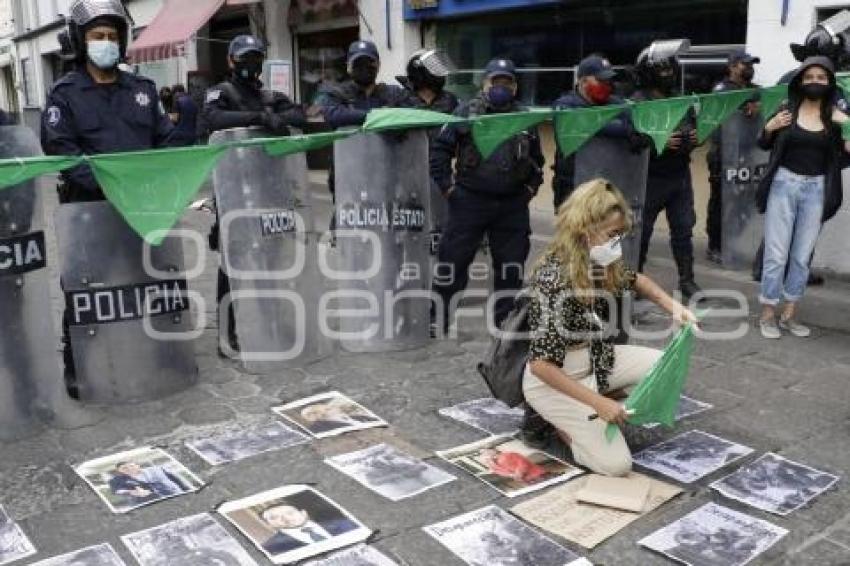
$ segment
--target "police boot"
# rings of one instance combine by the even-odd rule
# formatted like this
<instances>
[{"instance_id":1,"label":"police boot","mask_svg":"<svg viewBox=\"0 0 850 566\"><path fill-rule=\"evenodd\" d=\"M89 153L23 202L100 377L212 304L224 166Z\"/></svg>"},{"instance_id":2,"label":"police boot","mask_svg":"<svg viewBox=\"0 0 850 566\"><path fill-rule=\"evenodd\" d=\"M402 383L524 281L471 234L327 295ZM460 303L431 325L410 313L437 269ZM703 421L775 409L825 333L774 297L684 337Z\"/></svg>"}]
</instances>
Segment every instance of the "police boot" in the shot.
<instances>
[{"instance_id":1,"label":"police boot","mask_svg":"<svg viewBox=\"0 0 850 566\"><path fill-rule=\"evenodd\" d=\"M701 289L695 281L693 268L694 260L692 256L676 256L675 258L679 275L679 288L685 301L690 301L691 297L701 292Z\"/></svg>"},{"instance_id":2,"label":"police boot","mask_svg":"<svg viewBox=\"0 0 850 566\"><path fill-rule=\"evenodd\" d=\"M521 426L520 437L523 442L532 448L545 449L549 442L556 430L549 422L544 419L530 406L526 405L525 412Z\"/></svg>"}]
</instances>

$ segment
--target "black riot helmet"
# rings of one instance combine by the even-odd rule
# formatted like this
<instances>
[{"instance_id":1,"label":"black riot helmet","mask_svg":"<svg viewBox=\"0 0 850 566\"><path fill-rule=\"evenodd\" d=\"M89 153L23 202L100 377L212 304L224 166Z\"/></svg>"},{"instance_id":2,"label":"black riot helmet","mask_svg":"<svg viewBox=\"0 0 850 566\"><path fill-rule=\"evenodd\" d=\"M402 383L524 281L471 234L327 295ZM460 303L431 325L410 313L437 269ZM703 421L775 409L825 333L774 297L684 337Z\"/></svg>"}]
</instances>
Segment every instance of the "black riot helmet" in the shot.
<instances>
[{"instance_id":1,"label":"black riot helmet","mask_svg":"<svg viewBox=\"0 0 850 566\"><path fill-rule=\"evenodd\" d=\"M415 91L425 87L437 92L443 91L447 77L453 69L453 65L446 55L436 50L430 49L417 51L409 58L406 69L407 78L411 89Z\"/></svg>"},{"instance_id":2,"label":"black riot helmet","mask_svg":"<svg viewBox=\"0 0 850 566\"><path fill-rule=\"evenodd\" d=\"M239 79L251 82L259 80L263 67L263 63L266 56L266 47L264 43L260 38L250 35L239 35L230 42L228 49L228 56L232 62L234 75Z\"/></svg>"},{"instance_id":3,"label":"black riot helmet","mask_svg":"<svg viewBox=\"0 0 850 566\"><path fill-rule=\"evenodd\" d=\"M60 56L67 61L73 60L82 63L86 58L85 34L88 29L105 24L114 25L118 31L119 37L120 59L123 60L126 56L129 39L130 24L132 20L121 0L74 0L69 9L69 15L66 19L66 27L58 36L60 47Z\"/></svg>"},{"instance_id":4,"label":"black riot helmet","mask_svg":"<svg viewBox=\"0 0 850 566\"><path fill-rule=\"evenodd\" d=\"M656 88L666 93L673 91L678 83L681 71L679 60L679 55L690 48L690 41L686 39L660 40L653 43L639 54L634 68L635 80L639 88Z\"/></svg>"},{"instance_id":5,"label":"black riot helmet","mask_svg":"<svg viewBox=\"0 0 850 566\"><path fill-rule=\"evenodd\" d=\"M838 66L846 66L850 61L850 11L844 10L818 24L807 36L803 44L792 43L790 47L795 59L801 62L809 57L818 56L824 56L829 58Z\"/></svg>"}]
</instances>

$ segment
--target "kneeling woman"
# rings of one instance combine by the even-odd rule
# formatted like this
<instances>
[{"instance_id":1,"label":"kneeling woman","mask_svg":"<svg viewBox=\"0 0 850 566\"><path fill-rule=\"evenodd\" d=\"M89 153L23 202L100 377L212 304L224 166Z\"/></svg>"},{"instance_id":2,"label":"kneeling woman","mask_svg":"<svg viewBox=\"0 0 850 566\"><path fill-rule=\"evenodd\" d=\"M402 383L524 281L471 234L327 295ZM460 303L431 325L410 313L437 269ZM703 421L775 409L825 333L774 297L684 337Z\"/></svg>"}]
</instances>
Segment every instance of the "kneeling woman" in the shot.
<instances>
[{"instance_id":1,"label":"kneeling woman","mask_svg":"<svg viewBox=\"0 0 850 566\"><path fill-rule=\"evenodd\" d=\"M604 326L609 317L609 305L626 290L634 290L669 313L679 322L696 322L695 316L648 278L624 268L619 240L631 227L631 211L619 190L605 180L597 179L579 186L558 212L554 239L536 266L530 283L532 299L529 323L533 332L529 361L523 379L523 388L526 402L557 429L562 438L569 442L575 461L597 473L615 476L625 475L631 470L631 454L620 432L609 444L604 434L607 423L623 424L627 417L621 404L612 398L624 395L645 376L662 353L658 350L641 346L614 345L612 336L605 336ZM588 420L592 414L600 415L598 419Z\"/></svg>"}]
</instances>

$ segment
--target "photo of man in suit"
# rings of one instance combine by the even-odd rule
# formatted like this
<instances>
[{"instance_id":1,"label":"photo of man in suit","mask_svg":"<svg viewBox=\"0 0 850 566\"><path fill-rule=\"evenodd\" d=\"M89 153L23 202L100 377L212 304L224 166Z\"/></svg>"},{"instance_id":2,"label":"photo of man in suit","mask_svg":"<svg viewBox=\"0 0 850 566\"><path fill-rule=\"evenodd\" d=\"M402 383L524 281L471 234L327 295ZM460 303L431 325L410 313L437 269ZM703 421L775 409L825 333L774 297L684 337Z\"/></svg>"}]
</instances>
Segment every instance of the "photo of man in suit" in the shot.
<instances>
[{"instance_id":1,"label":"photo of man in suit","mask_svg":"<svg viewBox=\"0 0 850 566\"><path fill-rule=\"evenodd\" d=\"M137 462L131 461L117 463L109 481L109 487L113 494L126 496L131 499L133 504L144 503L167 497L181 494L191 490L180 478L161 467L156 465L143 468Z\"/></svg>"},{"instance_id":2,"label":"photo of man in suit","mask_svg":"<svg viewBox=\"0 0 850 566\"><path fill-rule=\"evenodd\" d=\"M357 529L358 525L352 521L342 516L316 521L312 519L307 511L292 505L284 504L278 504L264 510L261 514L262 520L270 527L276 531L262 546L269 554L279 554L299 548L326 541L338 536Z\"/></svg>"}]
</instances>

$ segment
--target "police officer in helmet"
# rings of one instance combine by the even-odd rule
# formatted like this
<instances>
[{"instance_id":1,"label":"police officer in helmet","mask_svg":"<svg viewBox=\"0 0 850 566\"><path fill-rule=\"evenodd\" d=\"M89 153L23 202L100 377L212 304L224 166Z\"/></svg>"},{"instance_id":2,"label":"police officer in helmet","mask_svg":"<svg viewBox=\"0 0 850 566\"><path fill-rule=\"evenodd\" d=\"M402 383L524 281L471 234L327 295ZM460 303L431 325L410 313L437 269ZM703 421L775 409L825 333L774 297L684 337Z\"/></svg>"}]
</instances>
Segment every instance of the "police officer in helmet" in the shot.
<instances>
[{"instance_id":1,"label":"police officer in helmet","mask_svg":"<svg viewBox=\"0 0 850 566\"><path fill-rule=\"evenodd\" d=\"M41 143L47 155L89 155L156 148L171 145L172 123L160 110L156 85L151 80L119 70L118 65L126 54L129 31L129 17L120 0L76 0L71 6L63 41L72 51L70 55L75 61L75 69L62 77L54 84L48 96L41 121ZM65 203L105 200L104 195L89 166L82 164L60 173L59 201ZM69 313L66 307L63 323L63 353L66 383L72 396L77 395L73 357L69 336Z\"/></svg>"},{"instance_id":2,"label":"police officer in helmet","mask_svg":"<svg viewBox=\"0 0 850 566\"><path fill-rule=\"evenodd\" d=\"M690 168L690 154L697 147L696 118L691 108L670 137L666 146L660 154L653 147L649 165L639 265L639 271L643 270L655 222L661 211L665 209L670 230L670 244L679 275L679 289L686 300L701 291L694 278L693 228L696 222L694 206L694 196ZM639 54L635 68L636 77L639 89L633 96L634 100L643 101L667 98L678 94L678 84L681 71L677 54L689 47L689 40L656 41Z\"/></svg>"},{"instance_id":3,"label":"police officer in helmet","mask_svg":"<svg viewBox=\"0 0 850 566\"><path fill-rule=\"evenodd\" d=\"M441 52L431 49L426 50L419 50L412 54L407 63L405 76L395 77L399 82L409 93L408 103L411 107L450 114L454 112L458 105L458 98L449 91L445 90L446 80L450 72L451 65Z\"/></svg>"},{"instance_id":4,"label":"police officer in helmet","mask_svg":"<svg viewBox=\"0 0 850 566\"><path fill-rule=\"evenodd\" d=\"M455 294L465 289L468 279L467 272L484 237L488 237L493 263L494 290L511 292L521 288L523 266L529 251L530 220L528 203L536 194L543 180L542 168L545 162L536 128L530 128L503 142L486 160L475 146L470 126L466 124L447 124L442 129L431 150L431 175L449 203L448 224L440 245L438 269L435 278L434 288L442 297L443 313L434 312L435 321L443 324L443 332L449 325L449 306ZM487 64L481 93L456 109L455 115L465 118L488 114L518 112L525 109L516 99L518 86L514 62L498 57ZM498 325L513 307L513 297L504 297L494 302L494 320ZM454 176L451 168L453 159L455 163Z\"/></svg>"},{"instance_id":5,"label":"police officer in helmet","mask_svg":"<svg viewBox=\"0 0 850 566\"><path fill-rule=\"evenodd\" d=\"M264 89L260 78L266 53L264 43L258 38L248 35L241 35L231 40L228 51L228 64L231 72L228 78L207 91L202 112L202 121L208 134L220 130L256 126L261 127L271 136L288 136L292 127L302 128L306 123L306 116L302 107L293 103L285 94ZM231 302L227 319L228 343L235 352L239 350L233 307ZM217 300L219 304L230 291L230 282L223 270L218 268ZM219 249L219 222L217 217L210 234L210 248Z\"/></svg>"}]
</instances>

